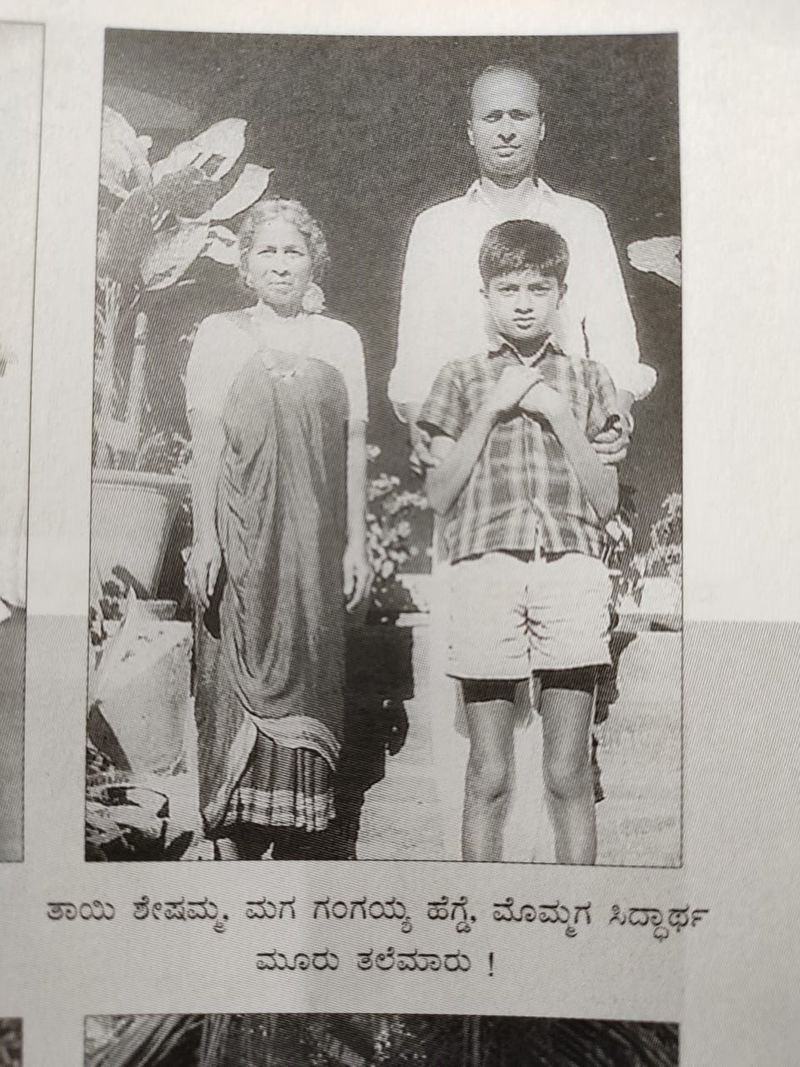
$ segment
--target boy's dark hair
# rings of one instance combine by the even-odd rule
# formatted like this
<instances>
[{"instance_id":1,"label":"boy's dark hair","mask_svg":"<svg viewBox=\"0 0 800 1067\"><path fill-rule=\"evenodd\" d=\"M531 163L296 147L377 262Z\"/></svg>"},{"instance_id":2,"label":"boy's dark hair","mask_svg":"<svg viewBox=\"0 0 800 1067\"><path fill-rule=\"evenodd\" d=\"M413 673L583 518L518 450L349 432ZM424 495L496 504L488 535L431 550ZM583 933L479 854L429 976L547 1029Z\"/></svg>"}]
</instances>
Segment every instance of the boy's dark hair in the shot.
<instances>
[{"instance_id":1,"label":"boy's dark hair","mask_svg":"<svg viewBox=\"0 0 800 1067\"><path fill-rule=\"evenodd\" d=\"M487 234L482 244L479 259L479 268L484 285L488 285L492 279L509 273L531 269L545 276L555 277L560 287L563 286L569 263L569 252L564 239L551 226L532 220L524 219L504 222L493 227Z\"/></svg>"}]
</instances>

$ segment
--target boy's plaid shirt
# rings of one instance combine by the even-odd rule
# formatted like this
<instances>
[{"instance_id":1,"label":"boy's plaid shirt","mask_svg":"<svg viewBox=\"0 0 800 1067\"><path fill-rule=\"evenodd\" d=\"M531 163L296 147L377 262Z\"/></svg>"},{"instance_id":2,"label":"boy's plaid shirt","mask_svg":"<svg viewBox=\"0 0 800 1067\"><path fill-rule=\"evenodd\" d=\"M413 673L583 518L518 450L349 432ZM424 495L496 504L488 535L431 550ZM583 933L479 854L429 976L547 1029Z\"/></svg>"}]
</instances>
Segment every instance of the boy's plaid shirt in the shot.
<instances>
[{"instance_id":1,"label":"boy's plaid shirt","mask_svg":"<svg viewBox=\"0 0 800 1067\"><path fill-rule=\"evenodd\" d=\"M465 487L445 519L445 542L451 562L496 550L527 551L538 549L546 553L576 552L602 558L605 541L604 529L561 445L547 423L521 412L495 425ZM448 363L440 372L416 421L433 435L445 435L457 441L506 368L523 361L511 344L504 342L495 350ZM573 416L591 441L619 411L614 386L604 366L587 358L573 359L565 355L550 338L530 365L541 371L544 382L569 398Z\"/></svg>"}]
</instances>

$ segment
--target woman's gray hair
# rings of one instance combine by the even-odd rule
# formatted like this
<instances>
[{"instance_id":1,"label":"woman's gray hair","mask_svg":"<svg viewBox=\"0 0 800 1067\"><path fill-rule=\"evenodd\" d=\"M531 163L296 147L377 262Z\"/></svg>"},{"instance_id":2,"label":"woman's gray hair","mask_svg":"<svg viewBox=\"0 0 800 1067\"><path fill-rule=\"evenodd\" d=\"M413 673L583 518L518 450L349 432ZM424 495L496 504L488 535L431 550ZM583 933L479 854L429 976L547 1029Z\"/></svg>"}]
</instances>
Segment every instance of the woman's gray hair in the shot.
<instances>
[{"instance_id":1,"label":"woman's gray hair","mask_svg":"<svg viewBox=\"0 0 800 1067\"><path fill-rule=\"evenodd\" d=\"M245 216L240 228L238 236L240 253L239 272L244 280L247 274L247 261L253 245L255 234L261 226L279 218L294 225L306 240L312 263L313 280L318 284L323 281L330 262L327 244L322 230L319 224L299 201L274 197L270 197L259 201L251 207Z\"/></svg>"}]
</instances>

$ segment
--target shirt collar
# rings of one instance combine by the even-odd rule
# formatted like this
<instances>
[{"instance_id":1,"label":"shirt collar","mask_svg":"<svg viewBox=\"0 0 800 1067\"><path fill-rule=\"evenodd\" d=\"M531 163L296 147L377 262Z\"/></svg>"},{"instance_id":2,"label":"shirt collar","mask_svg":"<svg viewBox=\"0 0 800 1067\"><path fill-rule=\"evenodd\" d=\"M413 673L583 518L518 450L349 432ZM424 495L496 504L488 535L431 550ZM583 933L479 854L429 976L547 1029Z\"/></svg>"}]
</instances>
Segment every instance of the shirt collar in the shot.
<instances>
[{"instance_id":1,"label":"shirt collar","mask_svg":"<svg viewBox=\"0 0 800 1067\"><path fill-rule=\"evenodd\" d=\"M552 333L548 334L535 354L531 357L524 357L512 342L496 332L490 341L488 352L490 358L505 354L511 354L527 365L533 365L539 362L549 354L563 356L564 352L557 343Z\"/></svg>"},{"instance_id":2,"label":"shirt collar","mask_svg":"<svg viewBox=\"0 0 800 1067\"><path fill-rule=\"evenodd\" d=\"M525 187L525 207L529 209L540 200L555 200L556 195L543 179L526 177L521 184ZM481 204L492 208L496 206L488 198L482 186L480 178L474 181L465 194L464 199L470 204Z\"/></svg>"}]
</instances>

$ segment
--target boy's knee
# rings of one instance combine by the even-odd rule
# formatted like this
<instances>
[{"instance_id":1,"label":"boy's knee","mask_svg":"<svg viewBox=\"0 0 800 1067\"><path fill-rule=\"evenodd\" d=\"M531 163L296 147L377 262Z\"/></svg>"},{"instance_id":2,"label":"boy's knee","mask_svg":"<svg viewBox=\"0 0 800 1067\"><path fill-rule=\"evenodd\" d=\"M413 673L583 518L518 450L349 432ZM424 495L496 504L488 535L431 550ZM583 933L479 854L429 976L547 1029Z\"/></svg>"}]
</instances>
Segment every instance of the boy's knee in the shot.
<instances>
[{"instance_id":1,"label":"boy's knee","mask_svg":"<svg viewBox=\"0 0 800 1067\"><path fill-rule=\"evenodd\" d=\"M469 762L467 780L467 790L474 797L488 804L500 804L506 802L511 792L512 780L511 770L506 764L501 762L478 758L472 755Z\"/></svg>"},{"instance_id":2,"label":"boy's knee","mask_svg":"<svg viewBox=\"0 0 800 1067\"><path fill-rule=\"evenodd\" d=\"M555 798L559 800L567 800L572 799L582 794L590 782L590 762L588 752L585 758L571 760L563 759L547 762L544 768L544 779L547 790Z\"/></svg>"}]
</instances>

